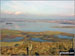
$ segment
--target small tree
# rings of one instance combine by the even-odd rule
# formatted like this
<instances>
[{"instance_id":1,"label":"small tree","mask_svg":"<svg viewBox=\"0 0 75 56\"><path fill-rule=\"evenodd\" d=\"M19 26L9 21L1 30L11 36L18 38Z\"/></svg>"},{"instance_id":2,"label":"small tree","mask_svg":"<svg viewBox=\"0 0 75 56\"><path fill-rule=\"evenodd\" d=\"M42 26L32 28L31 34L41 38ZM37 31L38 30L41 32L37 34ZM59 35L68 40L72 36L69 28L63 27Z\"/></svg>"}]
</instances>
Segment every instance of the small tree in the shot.
<instances>
[{"instance_id":1,"label":"small tree","mask_svg":"<svg viewBox=\"0 0 75 56\"><path fill-rule=\"evenodd\" d=\"M15 47L19 46L19 44L15 44Z\"/></svg>"}]
</instances>

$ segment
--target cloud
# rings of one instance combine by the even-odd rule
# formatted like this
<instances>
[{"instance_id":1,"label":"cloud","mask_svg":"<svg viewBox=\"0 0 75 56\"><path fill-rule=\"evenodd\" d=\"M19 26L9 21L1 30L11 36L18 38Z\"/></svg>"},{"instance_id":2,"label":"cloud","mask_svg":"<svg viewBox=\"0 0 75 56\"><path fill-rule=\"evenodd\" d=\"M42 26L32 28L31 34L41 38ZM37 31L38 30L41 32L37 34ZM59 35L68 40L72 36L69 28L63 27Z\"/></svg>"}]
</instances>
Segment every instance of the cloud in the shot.
<instances>
[{"instance_id":1,"label":"cloud","mask_svg":"<svg viewBox=\"0 0 75 56\"><path fill-rule=\"evenodd\" d=\"M23 14L21 13L23 12L18 12L20 11L16 12L15 11L15 15Z\"/></svg>"},{"instance_id":2,"label":"cloud","mask_svg":"<svg viewBox=\"0 0 75 56\"><path fill-rule=\"evenodd\" d=\"M15 12L9 11L4 11L0 13L4 14L15 15L19 15L23 14L23 13L19 11Z\"/></svg>"},{"instance_id":3,"label":"cloud","mask_svg":"<svg viewBox=\"0 0 75 56\"><path fill-rule=\"evenodd\" d=\"M14 15L15 19L17 16L15 15L19 15L19 18L20 16L25 18L27 16L23 16L26 15L32 17L34 16L32 15L36 15L37 17L40 16L54 16L52 15L57 16L73 16L74 14L74 1L8 1L7 3L5 2L6 3L1 3L2 5L1 4L1 9L5 14L9 14L10 16L10 14ZM15 18L15 16L16 16L16 17Z\"/></svg>"},{"instance_id":4,"label":"cloud","mask_svg":"<svg viewBox=\"0 0 75 56\"><path fill-rule=\"evenodd\" d=\"M9 11L5 11L3 13L8 14L12 14L14 13Z\"/></svg>"}]
</instances>

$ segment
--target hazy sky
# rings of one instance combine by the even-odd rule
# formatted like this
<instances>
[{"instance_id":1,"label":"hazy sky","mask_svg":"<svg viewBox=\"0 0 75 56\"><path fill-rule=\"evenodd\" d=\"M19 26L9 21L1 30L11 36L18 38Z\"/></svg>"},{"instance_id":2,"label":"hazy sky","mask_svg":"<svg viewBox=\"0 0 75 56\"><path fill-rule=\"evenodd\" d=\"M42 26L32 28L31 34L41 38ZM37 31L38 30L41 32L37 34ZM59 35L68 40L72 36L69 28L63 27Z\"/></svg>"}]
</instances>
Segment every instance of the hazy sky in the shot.
<instances>
[{"instance_id":1,"label":"hazy sky","mask_svg":"<svg viewBox=\"0 0 75 56\"><path fill-rule=\"evenodd\" d=\"M45 18L49 18L50 19L52 17L63 17L61 16L65 17L69 17L72 16L70 17L74 16L74 1L1 1L1 18L18 18L16 19L20 18L24 18L25 20L25 18L30 19L28 18L33 19L38 19L41 18L39 19L43 18L41 19Z\"/></svg>"}]
</instances>

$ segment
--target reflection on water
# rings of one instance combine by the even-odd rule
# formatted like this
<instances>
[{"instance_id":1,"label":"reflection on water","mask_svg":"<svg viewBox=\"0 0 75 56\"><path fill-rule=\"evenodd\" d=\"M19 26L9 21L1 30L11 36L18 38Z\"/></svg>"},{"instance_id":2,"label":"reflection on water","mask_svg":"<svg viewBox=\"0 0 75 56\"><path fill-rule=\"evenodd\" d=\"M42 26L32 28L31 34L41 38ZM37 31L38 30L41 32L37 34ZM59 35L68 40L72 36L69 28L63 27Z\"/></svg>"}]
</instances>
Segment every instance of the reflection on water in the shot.
<instances>
[{"instance_id":1,"label":"reflection on water","mask_svg":"<svg viewBox=\"0 0 75 56\"><path fill-rule=\"evenodd\" d=\"M4 38L0 41L5 42L14 42L19 41L25 38L23 37L17 37L15 38Z\"/></svg>"},{"instance_id":2,"label":"reflection on water","mask_svg":"<svg viewBox=\"0 0 75 56\"><path fill-rule=\"evenodd\" d=\"M68 39L72 39L74 37L68 36L60 35L56 35L56 37L61 38Z\"/></svg>"},{"instance_id":3,"label":"reflection on water","mask_svg":"<svg viewBox=\"0 0 75 56\"><path fill-rule=\"evenodd\" d=\"M20 41L24 39L24 37L17 37L15 38L4 38L1 40L0 41L5 42L13 42ZM41 38L30 38L29 40L33 41L42 42L53 42L55 41L49 40L45 40ZM72 37L70 36L59 35L55 35L55 37L66 39L72 39Z\"/></svg>"},{"instance_id":4,"label":"reflection on water","mask_svg":"<svg viewBox=\"0 0 75 56\"><path fill-rule=\"evenodd\" d=\"M75 33L75 29L73 28L53 28L51 27L57 26L73 26L71 25L67 24L69 25L65 24L52 23L40 22L13 22L13 24L7 25L4 23L3 22L0 26L3 30L3 28L5 29L9 29L18 30L26 31L29 32L27 31L31 32L29 31L34 32L49 31L57 31L71 33ZM73 27L74 26L75 26L74 24ZM1 27L1 25L2 25L2 26Z\"/></svg>"},{"instance_id":5,"label":"reflection on water","mask_svg":"<svg viewBox=\"0 0 75 56\"><path fill-rule=\"evenodd\" d=\"M30 40L39 42L54 42L49 40L49 41L48 40L44 40L40 38L31 38L28 40Z\"/></svg>"}]
</instances>

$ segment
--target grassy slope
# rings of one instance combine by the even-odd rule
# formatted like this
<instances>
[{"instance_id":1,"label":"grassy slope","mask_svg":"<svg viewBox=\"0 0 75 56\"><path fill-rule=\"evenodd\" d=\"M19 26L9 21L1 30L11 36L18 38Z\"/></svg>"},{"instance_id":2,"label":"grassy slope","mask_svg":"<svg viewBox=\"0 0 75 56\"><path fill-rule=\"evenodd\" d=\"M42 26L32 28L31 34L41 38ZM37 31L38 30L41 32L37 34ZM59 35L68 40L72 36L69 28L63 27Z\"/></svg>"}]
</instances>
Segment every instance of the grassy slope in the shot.
<instances>
[{"instance_id":1,"label":"grassy slope","mask_svg":"<svg viewBox=\"0 0 75 56\"><path fill-rule=\"evenodd\" d=\"M7 36L8 38L15 38L15 37L24 37L26 40L28 37L27 36L29 36L29 37L38 37L39 38L45 39L45 38L42 38L50 35L58 35L58 34L61 34L61 35L73 36L73 34L65 33L64 32L58 32L58 31L45 31L45 32L23 32L23 31L17 31L17 30L8 30L8 29L3 29L1 31L2 34L1 34L1 38L6 38ZM15 45L15 43L17 44L21 44L23 41L19 41L19 42L0 42L0 43L2 46L14 46ZM61 42L63 40L65 41L66 39L53 38L53 36L50 36L50 38L52 38L53 40L60 40ZM36 35L39 35L39 36L36 36ZM46 40L49 40L46 38ZM27 35L27 36L26 35ZM45 35L45 36L44 35ZM69 40L68 40L69 41Z\"/></svg>"},{"instance_id":2,"label":"grassy slope","mask_svg":"<svg viewBox=\"0 0 75 56\"><path fill-rule=\"evenodd\" d=\"M29 43L30 44L32 45L32 53L30 54L35 54L33 53L37 52L41 55L49 55L54 54L52 55L57 54L59 54L57 53L61 50L64 51L68 51L72 46L71 42L26 42L24 43L20 44L22 45L18 44L20 45L16 47L17 46L11 47L10 48L12 49L10 49L3 47L2 48L2 53L5 54L19 54L23 52L23 53L27 54L26 49ZM5 51L4 52L5 49L9 49ZM31 47L30 46L30 48L31 48ZM12 51L12 52L11 53L11 51ZM13 51L14 51L14 52L13 53Z\"/></svg>"},{"instance_id":3,"label":"grassy slope","mask_svg":"<svg viewBox=\"0 0 75 56\"><path fill-rule=\"evenodd\" d=\"M27 54L26 49L28 45L28 44L32 44L32 53L30 54L35 54L33 53L37 52L41 55L47 55L54 54L58 54L58 51L62 50L63 51L68 51L72 46L71 41L61 42L36 42L30 41L32 42L28 41L23 42L25 41L20 41L18 42L0 42L2 50L1 49L1 53L6 55L9 54L14 54L14 53L16 54L20 54L22 52L26 54ZM60 32L51 31L41 32L25 32L13 30L9 30L5 29L7 30L3 29L2 32L2 38L5 38L6 36L10 37L22 36L23 37L28 38L24 35L29 35L27 36L31 37L35 36L36 37L35 35L41 35L38 37L45 35L45 36L50 35L55 35L60 34L69 36L73 36L73 34L66 33ZM14 45L18 44L20 46L17 47ZM7 47L4 46L7 46L11 48L12 49L8 49ZM12 51L15 50L14 52ZM10 36L8 36L8 35L9 35ZM60 48L60 49L59 50L59 48ZM54 51L53 52L53 50L54 50Z\"/></svg>"}]
</instances>

